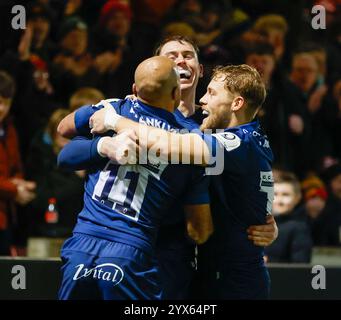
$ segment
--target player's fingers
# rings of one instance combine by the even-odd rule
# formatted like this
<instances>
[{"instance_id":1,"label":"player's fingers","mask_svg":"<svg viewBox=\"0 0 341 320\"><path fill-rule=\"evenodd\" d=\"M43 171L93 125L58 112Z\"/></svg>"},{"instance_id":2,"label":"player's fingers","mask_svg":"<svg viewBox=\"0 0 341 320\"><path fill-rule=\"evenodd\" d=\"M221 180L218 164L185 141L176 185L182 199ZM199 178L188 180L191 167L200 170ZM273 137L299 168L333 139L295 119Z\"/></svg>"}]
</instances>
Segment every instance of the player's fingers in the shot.
<instances>
[{"instance_id":1,"label":"player's fingers","mask_svg":"<svg viewBox=\"0 0 341 320\"><path fill-rule=\"evenodd\" d=\"M268 241L269 239L269 237L260 235L248 235L248 239L256 240L254 239Z\"/></svg>"},{"instance_id":2,"label":"player's fingers","mask_svg":"<svg viewBox=\"0 0 341 320\"><path fill-rule=\"evenodd\" d=\"M137 164L139 162L140 158L140 154L142 154L142 149L138 144L136 147L136 158Z\"/></svg>"},{"instance_id":3,"label":"player's fingers","mask_svg":"<svg viewBox=\"0 0 341 320\"><path fill-rule=\"evenodd\" d=\"M125 142L127 149L134 151L136 151L137 145L135 141L135 140L130 137L127 137L125 141Z\"/></svg>"},{"instance_id":4,"label":"player's fingers","mask_svg":"<svg viewBox=\"0 0 341 320\"><path fill-rule=\"evenodd\" d=\"M135 130L131 129L127 129L124 131L124 135L135 141L138 139L136 138L138 138L136 133Z\"/></svg>"},{"instance_id":5,"label":"player's fingers","mask_svg":"<svg viewBox=\"0 0 341 320\"><path fill-rule=\"evenodd\" d=\"M262 247L265 247L269 245L269 243L260 241L257 241L253 242L254 245Z\"/></svg>"},{"instance_id":6,"label":"player's fingers","mask_svg":"<svg viewBox=\"0 0 341 320\"><path fill-rule=\"evenodd\" d=\"M274 217L270 214L266 216L266 223L268 224L275 223L275 221Z\"/></svg>"},{"instance_id":7,"label":"player's fingers","mask_svg":"<svg viewBox=\"0 0 341 320\"><path fill-rule=\"evenodd\" d=\"M256 230L251 230L251 231L247 233L250 235L257 236L272 237L273 237L273 232L260 231Z\"/></svg>"},{"instance_id":8,"label":"player's fingers","mask_svg":"<svg viewBox=\"0 0 341 320\"><path fill-rule=\"evenodd\" d=\"M259 231L270 232L274 232L275 228L272 224L270 225L261 225L251 226L246 230L250 231L254 230Z\"/></svg>"},{"instance_id":9,"label":"player's fingers","mask_svg":"<svg viewBox=\"0 0 341 320\"><path fill-rule=\"evenodd\" d=\"M129 95L128 95L124 98L126 99L135 100L138 98L133 94Z\"/></svg>"},{"instance_id":10,"label":"player's fingers","mask_svg":"<svg viewBox=\"0 0 341 320\"><path fill-rule=\"evenodd\" d=\"M272 244L273 242L274 241L268 238L258 237L248 237L248 239L254 243L262 243L264 247L265 246L268 246Z\"/></svg>"}]
</instances>

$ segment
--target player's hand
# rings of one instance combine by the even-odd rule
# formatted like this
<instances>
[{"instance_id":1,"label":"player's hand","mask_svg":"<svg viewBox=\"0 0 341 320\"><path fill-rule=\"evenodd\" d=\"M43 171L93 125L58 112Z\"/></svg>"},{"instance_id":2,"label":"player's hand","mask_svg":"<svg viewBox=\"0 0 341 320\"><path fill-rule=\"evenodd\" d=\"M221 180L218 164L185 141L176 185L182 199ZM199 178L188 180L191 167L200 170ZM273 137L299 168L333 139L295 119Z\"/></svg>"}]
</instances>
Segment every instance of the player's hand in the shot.
<instances>
[{"instance_id":1,"label":"player's hand","mask_svg":"<svg viewBox=\"0 0 341 320\"><path fill-rule=\"evenodd\" d=\"M105 107L96 112L90 117L89 121L89 125L91 129L91 133L94 134L100 134L106 132L110 130L115 130L112 126L112 121L116 116L117 118L117 114L115 110L111 104L104 100L100 101L104 106Z\"/></svg>"},{"instance_id":2,"label":"player's hand","mask_svg":"<svg viewBox=\"0 0 341 320\"><path fill-rule=\"evenodd\" d=\"M105 137L101 138L99 143L98 152L104 157L108 157L112 161L121 165L128 164L138 164L138 156L140 152L140 148L138 144L138 138L134 130L128 129L129 130L124 130L117 135L113 137Z\"/></svg>"},{"instance_id":3,"label":"player's hand","mask_svg":"<svg viewBox=\"0 0 341 320\"><path fill-rule=\"evenodd\" d=\"M133 94L129 94L131 95L127 95L126 94L125 99L129 99L133 101L137 100L137 96Z\"/></svg>"},{"instance_id":4,"label":"player's hand","mask_svg":"<svg viewBox=\"0 0 341 320\"><path fill-rule=\"evenodd\" d=\"M267 224L263 225L250 226L247 230L249 240L253 241L253 243L257 246L263 246L265 247L270 245L277 239L278 235L278 230L277 225L273 216L269 214L266 218L266 220Z\"/></svg>"}]
</instances>

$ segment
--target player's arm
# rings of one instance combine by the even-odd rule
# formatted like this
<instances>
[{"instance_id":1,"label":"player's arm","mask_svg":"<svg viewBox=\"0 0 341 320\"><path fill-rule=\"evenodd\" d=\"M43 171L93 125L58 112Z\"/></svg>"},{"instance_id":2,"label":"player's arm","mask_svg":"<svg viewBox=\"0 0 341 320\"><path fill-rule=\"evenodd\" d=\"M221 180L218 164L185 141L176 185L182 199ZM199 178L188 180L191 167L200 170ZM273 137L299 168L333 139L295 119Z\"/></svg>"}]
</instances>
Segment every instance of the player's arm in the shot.
<instances>
[{"instance_id":1,"label":"player's arm","mask_svg":"<svg viewBox=\"0 0 341 320\"><path fill-rule=\"evenodd\" d=\"M163 158L169 161L172 159L179 159L179 163L194 164L208 165L210 160L211 154L207 144L199 135L191 133L185 134L179 134L152 127L142 124L140 124L124 117L117 115L114 109L107 106L94 114L90 119L91 133L102 133L111 130L118 132L128 129L133 129L137 136L141 147L149 150L153 150Z\"/></svg>"},{"instance_id":2,"label":"player's arm","mask_svg":"<svg viewBox=\"0 0 341 320\"><path fill-rule=\"evenodd\" d=\"M209 204L203 204L199 205L186 205L184 208L186 216L186 220L187 230L188 236L198 244L202 244L207 241L210 236L213 232L213 225L211 213L210 206Z\"/></svg>"},{"instance_id":3,"label":"player's arm","mask_svg":"<svg viewBox=\"0 0 341 320\"><path fill-rule=\"evenodd\" d=\"M99 140L102 138L98 137L94 139L89 139L85 137L78 136L73 139L66 145L63 148L60 152L58 156L57 162L59 167L72 170L79 170L88 169L95 164L102 162L104 158L100 156L97 150Z\"/></svg>"},{"instance_id":4,"label":"player's arm","mask_svg":"<svg viewBox=\"0 0 341 320\"><path fill-rule=\"evenodd\" d=\"M110 136L98 137L91 139L81 136L76 137L69 142L60 152L58 158L58 166L72 170L77 170L88 169L100 163L106 162L110 160L116 163L123 164L136 164L138 160L134 156L138 153L136 139L132 130L127 130L113 137Z\"/></svg>"},{"instance_id":5,"label":"player's arm","mask_svg":"<svg viewBox=\"0 0 341 320\"><path fill-rule=\"evenodd\" d=\"M213 232L213 225L210 207L209 203L210 203L208 187L209 187L210 179L209 177L204 175L204 169L197 167L193 167L192 175L191 184L185 197L184 208L186 220L187 230L188 236L192 239L198 244L201 244L205 242Z\"/></svg>"},{"instance_id":6,"label":"player's arm","mask_svg":"<svg viewBox=\"0 0 341 320\"><path fill-rule=\"evenodd\" d=\"M252 161L249 156L248 151L247 145L243 144L243 141L241 137L232 132L225 132L223 133L217 133L212 135L218 144L216 144L224 150L224 170L234 173L238 173L245 174L245 169L247 166L247 161ZM269 215L266 218L266 224L262 225L254 225L249 227L247 231L248 237L255 245L260 246L269 246L277 239L278 235L278 228L273 216Z\"/></svg>"},{"instance_id":7,"label":"player's arm","mask_svg":"<svg viewBox=\"0 0 341 320\"><path fill-rule=\"evenodd\" d=\"M257 225L251 226L247 229L248 237L255 245L260 246L265 246L263 247L269 246L277 239L278 235L278 228L275 220L272 215L268 215L266 218L266 224L262 225Z\"/></svg>"},{"instance_id":8,"label":"player's arm","mask_svg":"<svg viewBox=\"0 0 341 320\"><path fill-rule=\"evenodd\" d=\"M107 105L114 109L108 100L102 100L96 105L87 105L79 108L75 111L63 118L59 124L57 128L57 132L66 138L71 139L76 136L80 136L81 135L86 136L90 136L89 120L94 113L99 110L105 105ZM118 100L116 99L108 99L111 100Z\"/></svg>"},{"instance_id":9,"label":"player's arm","mask_svg":"<svg viewBox=\"0 0 341 320\"><path fill-rule=\"evenodd\" d=\"M62 119L57 128L57 132L61 135L66 138L71 139L77 135L77 131L75 123L75 115L76 111L73 112Z\"/></svg>"}]
</instances>

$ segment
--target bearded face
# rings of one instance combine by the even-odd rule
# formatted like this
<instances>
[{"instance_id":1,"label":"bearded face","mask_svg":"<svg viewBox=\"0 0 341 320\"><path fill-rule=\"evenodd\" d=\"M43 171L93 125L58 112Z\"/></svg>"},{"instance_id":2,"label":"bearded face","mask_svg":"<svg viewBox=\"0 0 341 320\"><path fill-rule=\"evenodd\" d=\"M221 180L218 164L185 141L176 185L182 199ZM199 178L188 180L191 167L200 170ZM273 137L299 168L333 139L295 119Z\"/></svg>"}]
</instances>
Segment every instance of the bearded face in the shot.
<instances>
[{"instance_id":1,"label":"bearded face","mask_svg":"<svg viewBox=\"0 0 341 320\"><path fill-rule=\"evenodd\" d=\"M231 108L234 96L229 92L225 89L223 78L215 78L217 79L212 79L207 88L205 95L200 99L200 103L202 107L203 113L206 117L203 122L200 128L201 130L210 129L224 129L228 127L231 120L231 114L232 116Z\"/></svg>"}]
</instances>

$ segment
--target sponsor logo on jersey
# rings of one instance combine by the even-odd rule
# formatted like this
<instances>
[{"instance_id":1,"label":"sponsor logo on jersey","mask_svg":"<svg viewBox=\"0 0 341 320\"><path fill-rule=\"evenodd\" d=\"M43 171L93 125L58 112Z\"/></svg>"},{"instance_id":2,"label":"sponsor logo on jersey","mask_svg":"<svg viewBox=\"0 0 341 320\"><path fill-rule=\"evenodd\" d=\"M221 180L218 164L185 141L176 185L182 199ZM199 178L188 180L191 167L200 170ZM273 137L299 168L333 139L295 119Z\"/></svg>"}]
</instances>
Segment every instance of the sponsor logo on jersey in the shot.
<instances>
[{"instance_id":1,"label":"sponsor logo on jersey","mask_svg":"<svg viewBox=\"0 0 341 320\"><path fill-rule=\"evenodd\" d=\"M241 140L236 134L229 132L222 132L224 133L213 134L216 138L224 147L227 151L231 151L237 148L241 145Z\"/></svg>"}]
</instances>

